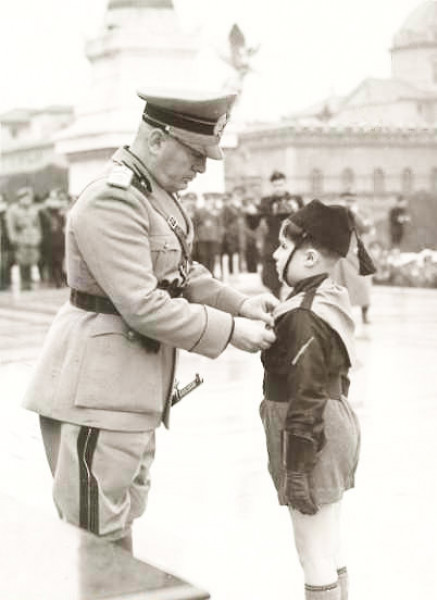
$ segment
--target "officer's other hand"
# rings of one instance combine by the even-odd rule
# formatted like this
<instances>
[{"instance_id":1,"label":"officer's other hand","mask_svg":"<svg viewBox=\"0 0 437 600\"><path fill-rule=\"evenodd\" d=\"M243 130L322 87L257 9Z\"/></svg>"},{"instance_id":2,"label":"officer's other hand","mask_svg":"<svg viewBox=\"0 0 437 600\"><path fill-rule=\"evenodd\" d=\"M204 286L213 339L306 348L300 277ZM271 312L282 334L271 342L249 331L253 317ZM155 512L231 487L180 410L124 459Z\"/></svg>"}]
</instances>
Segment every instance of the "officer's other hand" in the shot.
<instances>
[{"instance_id":1,"label":"officer's other hand","mask_svg":"<svg viewBox=\"0 0 437 600\"><path fill-rule=\"evenodd\" d=\"M240 311L240 315L247 318L257 320L261 320L269 326L273 328L274 322L271 312L279 304L279 300L271 293L264 293L252 297L245 300L242 305Z\"/></svg>"},{"instance_id":2,"label":"officer's other hand","mask_svg":"<svg viewBox=\"0 0 437 600\"><path fill-rule=\"evenodd\" d=\"M317 513L318 508L313 499L311 493L309 479L309 475L305 473L292 472L288 471L284 475L281 488L279 491L279 499L281 503L291 505L292 508L306 515L313 515Z\"/></svg>"},{"instance_id":3,"label":"officer's other hand","mask_svg":"<svg viewBox=\"0 0 437 600\"><path fill-rule=\"evenodd\" d=\"M239 317L234 318L235 327L230 342L234 346L239 349L249 352L255 352L269 348L276 338L273 330L266 328L264 322L260 321L255 321L250 319Z\"/></svg>"}]
</instances>

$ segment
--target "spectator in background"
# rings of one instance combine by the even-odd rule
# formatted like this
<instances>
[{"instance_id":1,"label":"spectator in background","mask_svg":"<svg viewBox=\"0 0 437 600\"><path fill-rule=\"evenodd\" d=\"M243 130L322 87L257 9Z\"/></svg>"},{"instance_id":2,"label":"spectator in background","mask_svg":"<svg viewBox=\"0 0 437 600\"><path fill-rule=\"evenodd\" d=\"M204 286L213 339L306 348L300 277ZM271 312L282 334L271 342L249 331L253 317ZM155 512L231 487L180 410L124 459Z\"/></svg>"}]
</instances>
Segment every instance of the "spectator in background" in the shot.
<instances>
[{"instance_id":1,"label":"spectator in background","mask_svg":"<svg viewBox=\"0 0 437 600\"><path fill-rule=\"evenodd\" d=\"M405 225L411 221L408 209L408 201L401 195L397 197L396 205L391 208L389 212L389 227L391 248L395 249L399 249L405 233Z\"/></svg>"},{"instance_id":2,"label":"spectator in background","mask_svg":"<svg viewBox=\"0 0 437 600\"><path fill-rule=\"evenodd\" d=\"M197 209L194 214L193 223L196 234L197 246L197 260L202 264L214 275L216 259L219 253L223 236L223 232L222 215L220 210L216 205L216 194L212 194L204 193L204 206Z\"/></svg>"},{"instance_id":3,"label":"spectator in background","mask_svg":"<svg viewBox=\"0 0 437 600\"><path fill-rule=\"evenodd\" d=\"M278 299L282 285L277 274L273 253L277 248L279 232L282 221L288 216L296 211L303 206L302 199L298 196L293 196L286 190L286 178L284 173L275 170L270 177L270 181L272 186L272 194L262 198L260 206L260 213L262 221L261 230L263 232L262 249L262 282Z\"/></svg>"},{"instance_id":4,"label":"spectator in background","mask_svg":"<svg viewBox=\"0 0 437 600\"><path fill-rule=\"evenodd\" d=\"M0 290L6 290L10 288L11 282L11 268L14 262L13 249L9 239L6 222L6 212L8 208L8 205L4 196L0 195Z\"/></svg>"},{"instance_id":5,"label":"spectator in background","mask_svg":"<svg viewBox=\"0 0 437 600\"><path fill-rule=\"evenodd\" d=\"M222 219L223 225L223 236L221 248L221 264L222 274L225 270L224 264L227 258L228 264L228 269L230 274L234 274L234 256L240 252L241 234L241 210L232 194L224 194L223 199Z\"/></svg>"},{"instance_id":6,"label":"spectator in background","mask_svg":"<svg viewBox=\"0 0 437 600\"><path fill-rule=\"evenodd\" d=\"M359 265L358 250L355 235L352 239L348 254L345 258L341 258L334 267L333 275L333 279L348 290L351 305L360 307L362 323L369 324L368 312L371 304L372 277L364 277L359 274ZM354 221L354 225L357 233L366 245L370 246L370 238L374 231L373 223L369 216L364 213L360 207L356 196L351 193L341 194L339 203L349 209Z\"/></svg>"},{"instance_id":7,"label":"spectator in background","mask_svg":"<svg viewBox=\"0 0 437 600\"><path fill-rule=\"evenodd\" d=\"M246 196L243 200L242 205L242 211L244 218L245 236L244 259L246 266L247 272L252 273L257 273L260 256L258 245L258 239L259 237L258 230L260 222L260 217L257 205L253 197Z\"/></svg>"},{"instance_id":8,"label":"spectator in background","mask_svg":"<svg viewBox=\"0 0 437 600\"><path fill-rule=\"evenodd\" d=\"M6 222L9 239L14 249L15 260L19 267L21 290L29 290L32 286L32 267L38 264L40 253L40 245L42 235L38 209L34 202L34 197L33 190L29 187L24 187L17 191L17 202L9 207L6 213Z\"/></svg>"},{"instance_id":9,"label":"spectator in background","mask_svg":"<svg viewBox=\"0 0 437 600\"><path fill-rule=\"evenodd\" d=\"M41 280L46 282L51 286L59 288L64 284L64 273L63 269L65 252L65 238L64 233L66 212L68 208L68 201L64 194L59 190L52 190L39 212L42 234L40 258L39 264L40 268Z\"/></svg>"},{"instance_id":10,"label":"spectator in background","mask_svg":"<svg viewBox=\"0 0 437 600\"><path fill-rule=\"evenodd\" d=\"M232 203L236 210L238 215L237 221L238 243L237 253L238 257L238 268L239 272L243 272L247 271L246 256L246 246L247 242L246 233L246 221L243 206L246 191L243 186L235 186L232 190L231 195L232 199Z\"/></svg>"}]
</instances>

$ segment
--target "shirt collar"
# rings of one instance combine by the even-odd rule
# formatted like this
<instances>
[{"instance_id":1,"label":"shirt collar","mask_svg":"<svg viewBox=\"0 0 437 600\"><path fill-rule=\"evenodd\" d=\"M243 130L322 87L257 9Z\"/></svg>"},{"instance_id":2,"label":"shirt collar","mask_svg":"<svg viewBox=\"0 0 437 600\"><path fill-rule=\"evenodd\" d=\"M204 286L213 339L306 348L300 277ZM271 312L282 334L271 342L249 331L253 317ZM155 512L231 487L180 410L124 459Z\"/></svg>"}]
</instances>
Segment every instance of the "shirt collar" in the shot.
<instances>
[{"instance_id":1,"label":"shirt collar","mask_svg":"<svg viewBox=\"0 0 437 600\"><path fill-rule=\"evenodd\" d=\"M316 288L328 277L328 273L321 273L323 274L314 275L306 278L298 282L293 288L287 299L292 297L304 291L307 291Z\"/></svg>"}]
</instances>

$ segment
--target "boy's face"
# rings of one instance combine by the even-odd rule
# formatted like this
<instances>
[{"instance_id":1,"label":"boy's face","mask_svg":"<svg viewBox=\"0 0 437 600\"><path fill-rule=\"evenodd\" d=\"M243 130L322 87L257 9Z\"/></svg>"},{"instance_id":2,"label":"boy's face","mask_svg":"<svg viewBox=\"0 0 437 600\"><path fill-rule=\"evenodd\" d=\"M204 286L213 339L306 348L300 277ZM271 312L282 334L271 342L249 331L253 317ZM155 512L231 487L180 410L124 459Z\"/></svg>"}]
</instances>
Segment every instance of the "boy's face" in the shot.
<instances>
[{"instance_id":1,"label":"boy's face","mask_svg":"<svg viewBox=\"0 0 437 600\"><path fill-rule=\"evenodd\" d=\"M300 271L299 266L299 249L295 251L293 256L287 267L286 273L283 273L291 253L295 250L295 243L281 234L279 236L279 245L273 254L276 265L277 272L280 279L290 285L294 285L299 279L296 280Z\"/></svg>"},{"instance_id":2,"label":"boy's face","mask_svg":"<svg viewBox=\"0 0 437 600\"><path fill-rule=\"evenodd\" d=\"M319 251L311 247L306 246L295 249L296 246L294 242L280 234L279 237L279 245L273 254L279 278L290 286L294 286L300 281L312 275L314 275L327 271L327 266L323 258ZM294 251L292 258L289 262L285 273L283 273L290 255Z\"/></svg>"}]
</instances>

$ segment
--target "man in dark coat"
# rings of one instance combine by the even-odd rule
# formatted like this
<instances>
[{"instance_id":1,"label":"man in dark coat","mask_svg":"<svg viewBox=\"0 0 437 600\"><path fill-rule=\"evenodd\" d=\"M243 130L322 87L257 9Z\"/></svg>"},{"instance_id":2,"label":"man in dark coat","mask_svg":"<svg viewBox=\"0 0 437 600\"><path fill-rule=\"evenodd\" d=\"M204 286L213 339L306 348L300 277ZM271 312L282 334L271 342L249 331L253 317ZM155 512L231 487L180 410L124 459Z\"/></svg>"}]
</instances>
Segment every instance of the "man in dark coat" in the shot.
<instances>
[{"instance_id":1,"label":"man in dark coat","mask_svg":"<svg viewBox=\"0 0 437 600\"><path fill-rule=\"evenodd\" d=\"M282 285L278 277L273 257L273 253L278 245L278 237L281 224L285 218L303 206L302 199L296 196L292 196L285 188L286 180L285 174L275 170L269 178L273 188L272 194L262 198L259 211L262 219L262 226L264 230L264 237L262 253L262 283L278 298Z\"/></svg>"},{"instance_id":2,"label":"man in dark coat","mask_svg":"<svg viewBox=\"0 0 437 600\"><path fill-rule=\"evenodd\" d=\"M11 268L14 261L13 248L8 235L6 220L6 213L8 205L3 196L0 196L0 290L8 290L11 284Z\"/></svg>"},{"instance_id":3,"label":"man in dark coat","mask_svg":"<svg viewBox=\"0 0 437 600\"><path fill-rule=\"evenodd\" d=\"M398 196L396 205L391 208L389 212L389 224L391 247L394 248L400 248L404 236L406 223L410 222L410 216L408 212L407 203L406 199L402 196Z\"/></svg>"}]
</instances>

